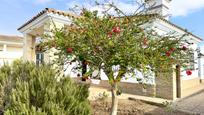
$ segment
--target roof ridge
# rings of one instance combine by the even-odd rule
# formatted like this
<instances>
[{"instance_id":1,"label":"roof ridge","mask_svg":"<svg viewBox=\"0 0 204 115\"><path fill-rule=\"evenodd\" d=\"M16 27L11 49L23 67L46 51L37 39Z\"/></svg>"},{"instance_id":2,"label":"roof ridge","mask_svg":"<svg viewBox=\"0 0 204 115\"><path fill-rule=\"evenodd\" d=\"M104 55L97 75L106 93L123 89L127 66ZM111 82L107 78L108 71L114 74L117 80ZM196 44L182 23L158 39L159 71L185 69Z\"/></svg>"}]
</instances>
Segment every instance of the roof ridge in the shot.
<instances>
[{"instance_id":1,"label":"roof ridge","mask_svg":"<svg viewBox=\"0 0 204 115\"><path fill-rule=\"evenodd\" d=\"M10 35L0 34L0 36L11 37L15 37L24 38L22 36L16 35Z\"/></svg>"},{"instance_id":2,"label":"roof ridge","mask_svg":"<svg viewBox=\"0 0 204 115\"><path fill-rule=\"evenodd\" d=\"M188 29L186 29L178 25L177 25L170 21L166 19L160 15L155 13L151 13L153 14L146 14L136 15L139 16L148 16L159 19L171 25L172 26L177 28L181 30L194 37L202 41L203 39L196 35L191 32L188 31ZM134 17L134 16L135 15L131 16Z\"/></svg>"},{"instance_id":3,"label":"roof ridge","mask_svg":"<svg viewBox=\"0 0 204 115\"><path fill-rule=\"evenodd\" d=\"M66 17L77 17L77 15L75 15L70 12L71 13L63 11L54 9L55 8L46 8L42 10L36 15L29 20L17 29L18 30L22 29L24 27L32 22L42 15L46 13L51 13L65 16Z\"/></svg>"}]
</instances>

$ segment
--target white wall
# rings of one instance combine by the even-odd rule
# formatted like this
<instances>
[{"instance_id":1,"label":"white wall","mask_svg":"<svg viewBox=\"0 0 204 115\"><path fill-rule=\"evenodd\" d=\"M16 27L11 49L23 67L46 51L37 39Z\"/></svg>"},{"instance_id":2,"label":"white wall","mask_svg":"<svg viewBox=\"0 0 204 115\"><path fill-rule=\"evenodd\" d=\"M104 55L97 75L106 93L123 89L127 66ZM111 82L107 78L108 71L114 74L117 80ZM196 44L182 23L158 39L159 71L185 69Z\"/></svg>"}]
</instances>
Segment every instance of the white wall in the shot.
<instances>
[{"instance_id":1,"label":"white wall","mask_svg":"<svg viewBox=\"0 0 204 115\"><path fill-rule=\"evenodd\" d=\"M197 78L199 77L198 72L199 67L198 66L198 52L195 50L198 49L199 46L198 45L199 42L196 40L191 36L186 36L186 38L184 39L186 39L192 43L195 43L189 47L192 48L194 51L194 59L195 63L194 66L195 67L193 71L192 70L192 75L187 75L185 70L181 70L181 74L182 80L187 80ZM156 31L160 34L164 34L170 32L175 32L182 35L183 33L184 35L184 32L175 27L172 26L168 24L163 22L164 21L158 20L154 22L154 26L153 29L154 27Z\"/></svg>"},{"instance_id":2,"label":"white wall","mask_svg":"<svg viewBox=\"0 0 204 115\"><path fill-rule=\"evenodd\" d=\"M200 70L199 66L198 62L199 63L198 59L199 60L198 56L198 52L195 50L198 48L198 44L194 44L190 47L194 50L194 60L195 64L194 65L194 70L192 71L192 75L187 75L185 70L181 70L181 74L182 80L187 80L194 79L199 77L199 68Z\"/></svg>"},{"instance_id":3,"label":"white wall","mask_svg":"<svg viewBox=\"0 0 204 115\"><path fill-rule=\"evenodd\" d=\"M204 79L204 56L201 56L199 60L200 72L200 78L203 79ZM204 46L202 46L201 49L200 49L202 54L204 54Z\"/></svg>"},{"instance_id":4,"label":"white wall","mask_svg":"<svg viewBox=\"0 0 204 115\"><path fill-rule=\"evenodd\" d=\"M23 56L23 50L22 46L18 46L6 44L2 44L4 45L0 45L2 49L0 52L0 65L3 65L5 63L9 63L9 64L13 62L14 60L19 59Z\"/></svg>"},{"instance_id":5,"label":"white wall","mask_svg":"<svg viewBox=\"0 0 204 115\"><path fill-rule=\"evenodd\" d=\"M150 84L154 84L155 82L155 77L154 73L150 72L149 73L148 78L144 78L141 72L140 72L136 70L135 69L134 76L126 74L124 78L120 81L125 82L134 83L138 83L137 78L141 78L144 84L145 83ZM72 63L72 65L67 64L64 68L66 69L65 74L66 75L72 77L77 77L77 74L80 74L81 76L81 72L79 71L75 71L73 68L77 66L78 63ZM103 70L101 70L99 74L99 75L102 81L103 80L108 80L108 78L106 74L105 74ZM97 74L98 74L99 71L98 71L93 74L96 74L92 76L95 76ZM117 72L115 72L115 75L117 75ZM124 79L127 78L129 79Z\"/></svg>"}]
</instances>

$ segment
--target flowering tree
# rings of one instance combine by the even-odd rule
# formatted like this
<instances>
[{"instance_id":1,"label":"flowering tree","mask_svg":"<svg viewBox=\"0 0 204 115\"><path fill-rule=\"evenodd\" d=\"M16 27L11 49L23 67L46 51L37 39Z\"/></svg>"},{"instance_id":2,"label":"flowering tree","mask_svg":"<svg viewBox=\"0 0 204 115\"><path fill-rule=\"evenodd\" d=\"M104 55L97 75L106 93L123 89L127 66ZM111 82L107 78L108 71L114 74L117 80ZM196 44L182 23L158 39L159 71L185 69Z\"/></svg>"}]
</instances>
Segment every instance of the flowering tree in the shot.
<instances>
[{"instance_id":1,"label":"flowering tree","mask_svg":"<svg viewBox=\"0 0 204 115\"><path fill-rule=\"evenodd\" d=\"M183 65L189 61L189 57L188 55L192 50L188 49L187 46L182 44L187 42L185 42L185 35L180 35L173 33L169 33L165 35L159 35L154 31L143 25L148 25L153 19L154 21L156 15L144 15L127 16L122 12L114 5L110 4L110 7L114 8L117 15L117 17L114 17L107 12L104 12L103 16L98 16L97 11L89 11L83 8L81 15L76 18L72 18L72 24L67 28L60 29L56 29L53 33L52 39L48 38L47 42L42 43L43 47L48 50L53 47L57 49L56 55L58 55L57 61L63 65L74 61L81 62L81 61L90 67L90 71L86 73L92 73L91 69L92 70L103 70L107 76L111 87L112 99L112 108L111 115L117 115L117 110L118 100L117 98L118 84L121 80L128 73L134 73L135 68L136 69L144 73L150 70L154 72L160 71L161 69L167 71L171 69L173 65ZM113 66L118 66L118 73L114 74ZM189 69L187 72L188 75L192 74Z\"/></svg>"}]
</instances>

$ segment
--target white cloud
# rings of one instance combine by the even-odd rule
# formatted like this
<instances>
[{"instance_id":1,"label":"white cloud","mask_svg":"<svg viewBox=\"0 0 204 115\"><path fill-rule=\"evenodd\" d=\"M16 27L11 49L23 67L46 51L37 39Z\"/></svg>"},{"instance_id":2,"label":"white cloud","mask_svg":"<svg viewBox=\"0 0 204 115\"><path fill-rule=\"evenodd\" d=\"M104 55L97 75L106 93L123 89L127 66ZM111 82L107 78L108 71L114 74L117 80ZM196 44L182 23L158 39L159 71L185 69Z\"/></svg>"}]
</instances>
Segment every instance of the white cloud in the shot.
<instances>
[{"instance_id":1,"label":"white cloud","mask_svg":"<svg viewBox=\"0 0 204 115\"><path fill-rule=\"evenodd\" d=\"M204 0L172 0L171 7L171 12L173 16L185 16L191 13L193 13L200 10L200 9L204 8Z\"/></svg>"},{"instance_id":2,"label":"white cloud","mask_svg":"<svg viewBox=\"0 0 204 115\"><path fill-rule=\"evenodd\" d=\"M112 3L114 1L114 4L122 11L126 14L134 13L138 8L139 5L134 2L126 2L129 0L123 0L125 1L120 0L109 0L109 3ZM88 9L93 11L94 10L98 10L99 12L99 13L105 10L106 9L108 9L108 7L105 7L105 8L101 6L96 6L95 7L94 2L87 2L81 3L78 1L74 1L67 3L67 7L70 8L75 7L73 6L77 5L81 7L84 7ZM113 10L110 10L110 12L113 13Z\"/></svg>"},{"instance_id":3,"label":"white cloud","mask_svg":"<svg viewBox=\"0 0 204 115\"><path fill-rule=\"evenodd\" d=\"M171 12L172 16L185 16L192 13L196 12L204 8L204 0L172 0L170 10L171 8ZM138 7L137 3L131 2L135 0L109 0L110 2L114 1L114 2L123 12L128 13L133 13ZM78 0L74 0L76 1L69 2L67 5L69 8L74 6L75 4L83 6L91 10L97 10L102 11L103 8L91 5L92 2L84 2L82 3ZM50 1L48 0L38 0L41 1ZM141 0L136 0L139 1L143 1ZM87 1L89 0L85 0Z\"/></svg>"}]
</instances>

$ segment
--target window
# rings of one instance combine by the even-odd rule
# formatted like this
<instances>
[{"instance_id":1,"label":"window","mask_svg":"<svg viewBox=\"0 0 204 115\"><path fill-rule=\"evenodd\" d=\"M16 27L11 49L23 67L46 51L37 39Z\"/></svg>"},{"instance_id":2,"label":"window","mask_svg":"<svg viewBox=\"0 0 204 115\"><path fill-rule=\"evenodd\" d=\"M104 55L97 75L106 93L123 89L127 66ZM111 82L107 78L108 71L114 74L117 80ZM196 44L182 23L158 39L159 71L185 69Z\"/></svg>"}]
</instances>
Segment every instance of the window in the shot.
<instances>
[{"instance_id":1,"label":"window","mask_svg":"<svg viewBox=\"0 0 204 115\"><path fill-rule=\"evenodd\" d=\"M43 64L44 60L44 54L41 52L37 53L36 54L36 64L38 65Z\"/></svg>"}]
</instances>

